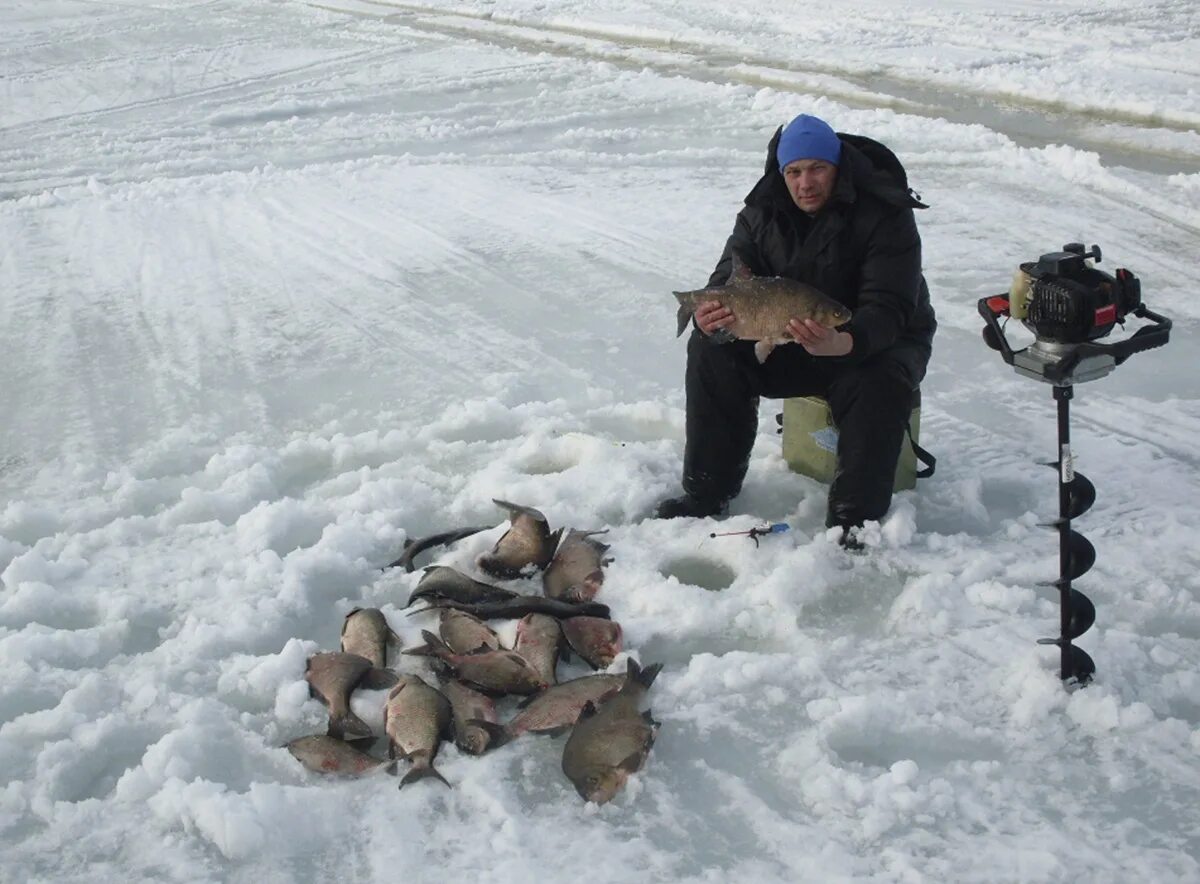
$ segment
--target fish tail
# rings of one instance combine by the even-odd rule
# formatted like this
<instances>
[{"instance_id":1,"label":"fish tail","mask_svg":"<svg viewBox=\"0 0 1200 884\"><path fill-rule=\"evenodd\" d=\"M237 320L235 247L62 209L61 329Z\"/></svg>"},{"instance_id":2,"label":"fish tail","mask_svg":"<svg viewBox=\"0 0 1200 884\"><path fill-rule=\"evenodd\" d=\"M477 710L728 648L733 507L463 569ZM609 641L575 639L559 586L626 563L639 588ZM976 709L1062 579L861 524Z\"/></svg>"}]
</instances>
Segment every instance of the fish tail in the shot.
<instances>
[{"instance_id":1,"label":"fish tail","mask_svg":"<svg viewBox=\"0 0 1200 884\"><path fill-rule=\"evenodd\" d=\"M414 561L417 555L435 546L442 545L448 545L463 538L490 528L490 526L483 527L464 527L418 539L410 539L405 541L403 555L388 567L403 566L407 572L412 573L415 569Z\"/></svg>"},{"instance_id":2,"label":"fish tail","mask_svg":"<svg viewBox=\"0 0 1200 884\"><path fill-rule=\"evenodd\" d=\"M370 690L384 690L394 687L399 681L398 675L392 670L380 667L374 667L365 673L356 686Z\"/></svg>"},{"instance_id":3,"label":"fish tail","mask_svg":"<svg viewBox=\"0 0 1200 884\"><path fill-rule=\"evenodd\" d=\"M405 650L401 653L408 655L429 656L437 656L444 653L452 653L451 649L448 647L440 637L427 630L422 630L421 635L426 644L415 648Z\"/></svg>"},{"instance_id":4,"label":"fish tail","mask_svg":"<svg viewBox=\"0 0 1200 884\"><path fill-rule=\"evenodd\" d=\"M688 324L692 316L693 312L687 293L679 292L673 292L680 304L677 314L677 337L681 336Z\"/></svg>"},{"instance_id":5,"label":"fish tail","mask_svg":"<svg viewBox=\"0 0 1200 884\"><path fill-rule=\"evenodd\" d=\"M542 555L535 563L541 570L545 570L549 566L553 559L560 543L564 529L560 528L548 534L544 542Z\"/></svg>"},{"instance_id":6,"label":"fish tail","mask_svg":"<svg viewBox=\"0 0 1200 884\"><path fill-rule=\"evenodd\" d=\"M402 789L406 785L426 778L433 777L440 781L449 788L452 788L451 784L440 774L432 764L413 767L401 780L398 788Z\"/></svg>"},{"instance_id":7,"label":"fish tail","mask_svg":"<svg viewBox=\"0 0 1200 884\"><path fill-rule=\"evenodd\" d=\"M544 514L535 508L499 499L492 498L493 503L508 511L510 522L515 521L518 516L523 515L529 516L537 521L546 521Z\"/></svg>"},{"instance_id":8,"label":"fish tail","mask_svg":"<svg viewBox=\"0 0 1200 884\"><path fill-rule=\"evenodd\" d=\"M636 683L644 690L648 690L653 683L662 668L662 664L658 663L653 664L643 669L635 660L629 658L627 664L627 683Z\"/></svg>"},{"instance_id":9,"label":"fish tail","mask_svg":"<svg viewBox=\"0 0 1200 884\"><path fill-rule=\"evenodd\" d=\"M428 589L421 589L419 586L413 590L404 608L410 607L418 601L423 600L430 600L436 595Z\"/></svg>"},{"instance_id":10,"label":"fish tail","mask_svg":"<svg viewBox=\"0 0 1200 884\"><path fill-rule=\"evenodd\" d=\"M478 728L486 732L489 738L487 749L497 748L511 741L514 735L503 725L481 719L469 719L464 723Z\"/></svg>"},{"instance_id":11,"label":"fish tail","mask_svg":"<svg viewBox=\"0 0 1200 884\"><path fill-rule=\"evenodd\" d=\"M345 740L348 734L357 737L369 737L373 735L372 729L352 711L348 710L339 715L331 715L327 732L329 736Z\"/></svg>"}]
</instances>

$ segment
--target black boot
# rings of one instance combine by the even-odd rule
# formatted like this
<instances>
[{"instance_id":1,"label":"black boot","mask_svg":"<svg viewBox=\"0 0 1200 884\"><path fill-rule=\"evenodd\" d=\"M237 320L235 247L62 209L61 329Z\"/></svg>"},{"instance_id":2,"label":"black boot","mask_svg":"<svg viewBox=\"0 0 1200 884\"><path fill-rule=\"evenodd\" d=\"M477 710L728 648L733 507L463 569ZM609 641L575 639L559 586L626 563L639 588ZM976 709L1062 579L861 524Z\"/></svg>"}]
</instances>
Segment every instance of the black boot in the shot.
<instances>
[{"instance_id":1,"label":"black boot","mask_svg":"<svg viewBox=\"0 0 1200 884\"><path fill-rule=\"evenodd\" d=\"M865 551L865 545L859 536L860 526L841 526L838 541L839 546L849 552L861 552Z\"/></svg>"},{"instance_id":2,"label":"black boot","mask_svg":"<svg viewBox=\"0 0 1200 884\"><path fill-rule=\"evenodd\" d=\"M698 498L686 493L680 496L666 499L658 504L655 511L655 518L668 519L683 517L698 518L705 518L725 515L728 511L728 500Z\"/></svg>"},{"instance_id":3,"label":"black boot","mask_svg":"<svg viewBox=\"0 0 1200 884\"><path fill-rule=\"evenodd\" d=\"M831 499L827 507L826 528L836 527L840 529L838 540L839 546L851 552L859 552L865 549L859 535L864 519L852 508L838 503Z\"/></svg>"}]
</instances>

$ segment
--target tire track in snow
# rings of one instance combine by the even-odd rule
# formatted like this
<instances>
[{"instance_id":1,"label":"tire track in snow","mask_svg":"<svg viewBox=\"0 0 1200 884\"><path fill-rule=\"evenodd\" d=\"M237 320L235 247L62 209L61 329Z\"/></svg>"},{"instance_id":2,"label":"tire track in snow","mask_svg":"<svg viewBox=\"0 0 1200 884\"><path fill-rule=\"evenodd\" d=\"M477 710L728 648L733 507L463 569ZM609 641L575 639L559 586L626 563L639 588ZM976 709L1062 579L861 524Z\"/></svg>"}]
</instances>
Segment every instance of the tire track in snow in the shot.
<instances>
[{"instance_id":1,"label":"tire track in snow","mask_svg":"<svg viewBox=\"0 0 1200 884\"><path fill-rule=\"evenodd\" d=\"M56 115L5 127L0 125L0 131L17 135L26 130L37 129L49 123L89 122L111 115L188 103L200 98L223 98L234 93L246 98L255 98L282 84L299 81L326 70L344 70L369 60L394 54L396 48L378 49L373 48L348 53L331 58L280 69L267 73L237 78L231 81L212 86L195 88L161 96L90 110Z\"/></svg>"},{"instance_id":2,"label":"tire track in snow","mask_svg":"<svg viewBox=\"0 0 1200 884\"><path fill-rule=\"evenodd\" d=\"M1022 143L1038 146L1066 142L1083 149L1100 153L1106 160L1141 168L1187 172L1194 168L1200 153L1135 150L1086 128L1099 124L1162 128L1186 134L1195 132L1200 117L1182 112L1169 116L1160 111L1118 110L1100 103L1078 104L1062 99L1040 100L1026 93L990 88L955 79L952 93L947 85L872 63L869 70L839 64L789 61L739 45L733 49L671 36L653 37L598 25L537 22L485 12L445 9L390 0L298 0L312 7L357 16L369 16L374 8L378 17L417 32L478 40L523 51L549 52L588 61L601 61L636 70L648 68L662 74L724 84L737 84L822 95L858 108L886 108L959 122L981 123ZM1031 66L1030 47L1023 46L1022 65ZM1006 115L1008 125L997 126L996 118Z\"/></svg>"}]
</instances>

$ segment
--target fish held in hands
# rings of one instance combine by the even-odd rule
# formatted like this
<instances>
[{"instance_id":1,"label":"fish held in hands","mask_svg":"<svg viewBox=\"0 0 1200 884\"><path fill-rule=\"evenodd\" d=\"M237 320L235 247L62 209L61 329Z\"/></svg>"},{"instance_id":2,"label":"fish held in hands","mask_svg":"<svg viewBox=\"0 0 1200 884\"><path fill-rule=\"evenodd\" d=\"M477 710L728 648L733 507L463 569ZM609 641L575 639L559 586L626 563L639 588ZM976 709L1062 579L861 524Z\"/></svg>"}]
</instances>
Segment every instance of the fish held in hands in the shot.
<instances>
[{"instance_id":1,"label":"fish held in hands","mask_svg":"<svg viewBox=\"0 0 1200 884\"><path fill-rule=\"evenodd\" d=\"M754 275L735 252L731 254L732 272L726 285L673 293L679 303L677 336L685 330L697 307L706 302L719 302L733 313L735 322L709 336L715 341L749 340L757 342L754 349L759 363L765 362L775 346L796 342L786 328L792 319L802 320L811 319L827 329L836 328L851 320L851 311L844 305L811 286L785 277L762 277Z\"/></svg>"}]
</instances>

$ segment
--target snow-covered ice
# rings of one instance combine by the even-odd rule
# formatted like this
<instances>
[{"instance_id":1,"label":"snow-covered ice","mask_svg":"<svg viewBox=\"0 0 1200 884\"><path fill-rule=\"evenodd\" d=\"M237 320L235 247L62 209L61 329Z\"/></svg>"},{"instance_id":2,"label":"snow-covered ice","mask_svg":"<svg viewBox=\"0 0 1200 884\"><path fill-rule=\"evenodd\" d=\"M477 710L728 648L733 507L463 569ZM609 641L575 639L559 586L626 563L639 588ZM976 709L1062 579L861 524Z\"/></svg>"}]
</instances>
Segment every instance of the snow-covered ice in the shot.
<instances>
[{"instance_id":1,"label":"snow-covered ice","mask_svg":"<svg viewBox=\"0 0 1200 884\"><path fill-rule=\"evenodd\" d=\"M935 0L755 3L588 0L94 2L11 0L0 9L0 616L0 879L7 881L619 880L724 881L1200 881L1200 544L1200 298L1200 6L1175 2ZM803 111L894 147L930 209L918 216L940 329L923 395L922 442L940 457L937 476L898 496L864 556L845 556L823 530L825 486L786 470L767 402L746 488L721 531L786 520L792 530L762 541L710 537L712 523L645 520L655 501L676 488L683 440L683 352L669 291L705 281L775 127ZM648 698L663 730L646 767L612 805L584 805L559 769L563 739L525 738L479 759L445 746L437 766L455 788L427 781L398 792L391 777L335 782L305 772L281 745L324 725L303 679L306 656L337 645L342 616L354 606L379 606L411 645L430 620L401 611L418 575L379 571L411 537L467 524L495 524L443 556L463 568L503 530L494 496L540 507L555 526L607 527L614 557L602 592L637 659L665 664ZM1075 391L1072 442L1099 500L1077 524L1100 554L1079 585L1097 605L1097 624L1080 641L1099 666L1093 686L1065 692L1054 652L1034 642L1057 631L1056 542L1040 524L1056 511L1051 388L1018 377L981 343L976 299L1006 289L1013 266L1072 240L1102 245L1106 270L1125 265L1142 277L1146 302L1175 321L1172 342ZM378 724L382 694L360 691L353 708Z\"/></svg>"}]
</instances>

